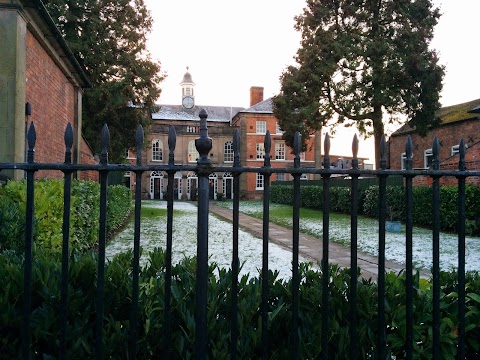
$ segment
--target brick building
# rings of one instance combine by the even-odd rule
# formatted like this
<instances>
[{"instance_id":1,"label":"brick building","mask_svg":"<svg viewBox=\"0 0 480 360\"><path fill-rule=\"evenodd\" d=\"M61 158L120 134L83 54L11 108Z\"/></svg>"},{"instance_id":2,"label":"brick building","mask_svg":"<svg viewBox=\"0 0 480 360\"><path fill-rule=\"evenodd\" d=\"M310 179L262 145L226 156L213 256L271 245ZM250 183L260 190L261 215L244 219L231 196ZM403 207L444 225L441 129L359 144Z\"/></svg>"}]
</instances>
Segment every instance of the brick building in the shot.
<instances>
[{"instance_id":1,"label":"brick building","mask_svg":"<svg viewBox=\"0 0 480 360\"><path fill-rule=\"evenodd\" d=\"M421 137L409 126L405 125L391 135L388 143L389 147L389 164L391 169L404 169L406 156L405 147L407 136L411 136L413 148L413 169L426 169L431 168L433 157L432 149L434 138L437 137L440 143L439 159L441 170L458 170L460 140L463 138L466 146L465 158L467 170L480 170L480 137L479 133L480 123L480 118L478 114L480 110L480 99L438 109L437 115L441 120L441 124L428 132L425 137ZM414 177L414 185L430 185L432 179L428 177ZM456 178L441 178L442 184L456 184ZM479 179L467 178L470 182L474 181L478 184Z\"/></svg>"},{"instance_id":2,"label":"brick building","mask_svg":"<svg viewBox=\"0 0 480 360\"><path fill-rule=\"evenodd\" d=\"M0 0L0 47L2 51L0 58L0 139L0 162L23 162L25 158L25 130L33 120L37 134L35 162L63 162L65 149L64 140L64 132L69 121L74 129L73 163L94 163L92 151L82 136L82 90L91 85L84 71L71 51L40 0ZM48 177L58 178L64 175L60 172L51 172L39 171L36 178ZM5 172L1 175L11 178L22 178L23 172ZM92 174L84 173L79 176L90 178Z\"/></svg>"},{"instance_id":3,"label":"brick building","mask_svg":"<svg viewBox=\"0 0 480 360\"><path fill-rule=\"evenodd\" d=\"M183 165L196 164L198 154L195 148L195 140L198 136L200 110L205 109L208 114L207 123L209 136L212 140L212 148L209 157L214 166L233 166L233 137L235 129L240 129L240 161L242 166L257 167L263 166L265 150L263 144L267 130L270 131L272 143L271 156L271 166L275 168L293 167L293 153L282 138L282 132L273 113L273 104L271 98L264 100L262 87L251 87L250 92L250 108L222 106L203 106L195 104L195 86L188 68L180 84L182 105L160 105L159 111L152 114L153 125L146 141L147 145L143 161L147 165L168 164L168 134L170 126L174 125L177 136L175 152L175 163ZM167 173L153 171L145 174L142 180L144 196L153 199L162 199L167 188ZM198 178L194 172L176 172L174 186L176 199L195 199ZM240 192L241 198L257 199L263 196L264 179L261 174L246 173L241 176ZM233 175L228 172L210 174L210 196L215 199L220 192L227 199L233 198ZM301 155L302 166L322 168L320 136L314 135L309 140L306 152ZM332 167L350 168L349 158L331 155ZM273 174L271 180L293 180L290 174ZM126 182L132 190L135 186L134 174L126 173ZM312 175L305 175L301 178L305 180L313 179ZM134 155L130 150L128 158L133 161Z\"/></svg>"}]
</instances>

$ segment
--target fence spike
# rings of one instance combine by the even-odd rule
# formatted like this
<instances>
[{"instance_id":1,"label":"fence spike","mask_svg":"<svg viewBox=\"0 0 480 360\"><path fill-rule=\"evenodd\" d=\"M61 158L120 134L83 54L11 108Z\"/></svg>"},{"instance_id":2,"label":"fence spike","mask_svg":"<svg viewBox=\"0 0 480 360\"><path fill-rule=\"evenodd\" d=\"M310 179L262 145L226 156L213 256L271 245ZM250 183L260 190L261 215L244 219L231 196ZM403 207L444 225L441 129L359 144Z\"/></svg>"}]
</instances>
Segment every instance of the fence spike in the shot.
<instances>
[{"instance_id":1,"label":"fence spike","mask_svg":"<svg viewBox=\"0 0 480 360\"><path fill-rule=\"evenodd\" d=\"M354 137L352 143L352 152L353 158L357 158L358 157L359 143L357 135L358 134L354 134Z\"/></svg>"},{"instance_id":2,"label":"fence spike","mask_svg":"<svg viewBox=\"0 0 480 360\"><path fill-rule=\"evenodd\" d=\"M70 122L69 122L66 127L64 135L64 141L67 151L71 151L72 145L73 147L73 142L74 136L73 129Z\"/></svg>"},{"instance_id":3,"label":"fence spike","mask_svg":"<svg viewBox=\"0 0 480 360\"><path fill-rule=\"evenodd\" d=\"M433 142L432 148L433 158L433 168L434 170L438 170L439 168L439 152L440 144L438 139L435 135Z\"/></svg>"},{"instance_id":4,"label":"fence spike","mask_svg":"<svg viewBox=\"0 0 480 360\"><path fill-rule=\"evenodd\" d=\"M107 124L105 123L102 129L101 134L101 149L102 149L101 153L100 162L105 165L108 161L108 149L110 138L109 130Z\"/></svg>"},{"instance_id":5,"label":"fence spike","mask_svg":"<svg viewBox=\"0 0 480 360\"><path fill-rule=\"evenodd\" d=\"M300 162L301 142L301 136L299 131L295 132L294 137L293 148L295 157L294 158L294 167L296 168L300 167Z\"/></svg>"},{"instance_id":6,"label":"fence spike","mask_svg":"<svg viewBox=\"0 0 480 360\"><path fill-rule=\"evenodd\" d=\"M33 121L30 124L27 135L28 145L29 150L33 150L35 146L36 142L36 130Z\"/></svg>"},{"instance_id":7,"label":"fence spike","mask_svg":"<svg viewBox=\"0 0 480 360\"><path fill-rule=\"evenodd\" d=\"M463 137L460 141L459 146L459 165L458 163L459 169L460 171L464 171L466 170L465 165L465 143Z\"/></svg>"},{"instance_id":8,"label":"fence spike","mask_svg":"<svg viewBox=\"0 0 480 360\"><path fill-rule=\"evenodd\" d=\"M329 154L330 148L330 137L328 133L325 135L324 146L324 158L323 163L324 169L330 169L330 158Z\"/></svg>"},{"instance_id":9,"label":"fence spike","mask_svg":"<svg viewBox=\"0 0 480 360\"><path fill-rule=\"evenodd\" d=\"M234 158L234 166L240 166L240 133L238 127L234 132L233 142Z\"/></svg>"},{"instance_id":10,"label":"fence spike","mask_svg":"<svg viewBox=\"0 0 480 360\"><path fill-rule=\"evenodd\" d=\"M265 133L264 144L265 155L264 158L264 166L266 167L270 167L271 165L270 161L271 159L271 138L270 131L267 130L266 135Z\"/></svg>"},{"instance_id":11,"label":"fence spike","mask_svg":"<svg viewBox=\"0 0 480 360\"><path fill-rule=\"evenodd\" d=\"M358 169L358 159L359 141L356 133L354 136L352 143L352 156L353 154L352 163L352 168L354 169Z\"/></svg>"},{"instance_id":12,"label":"fence spike","mask_svg":"<svg viewBox=\"0 0 480 360\"><path fill-rule=\"evenodd\" d=\"M384 133L380 141L380 168L382 169L386 169L387 165L387 160L386 139Z\"/></svg>"},{"instance_id":13,"label":"fence spike","mask_svg":"<svg viewBox=\"0 0 480 360\"><path fill-rule=\"evenodd\" d=\"M169 130L168 140L169 150L169 165L174 165L174 153L176 145L176 131L174 126L172 125L170 125Z\"/></svg>"},{"instance_id":14,"label":"fence spike","mask_svg":"<svg viewBox=\"0 0 480 360\"><path fill-rule=\"evenodd\" d=\"M143 128L141 124L140 123L137 127L135 135L136 149L137 165L141 165L142 161L142 153L144 141L144 132Z\"/></svg>"},{"instance_id":15,"label":"fence spike","mask_svg":"<svg viewBox=\"0 0 480 360\"><path fill-rule=\"evenodd\" d=\"M34 148L36 143L36 132L35 127L33 121L30 124L27 135L28 148L27 155L27 162L29 163L33 163L34 161L34 156L35 152Z\"/></svg>"},{"instance_id":16,"label":"fence spike","mask_svg":"<svg viewBox=\"0 0 480 360\"><path fill-rule=\"evenodd\" d=\"M330 149L330 138L329 133L326 133L324 143L324 152L325 156L329 155Z\"/></svg>"},{"instance_id":17,"label":"fence spike","mask_svg":"<svg viewBox=\"0 0 480 360\"><path fill-rule=\"evenodd\" d=\"M412 168L412 159L413 155L412 150L412 140L410 135L408 135L406 141L405 149L406 151L406 168L407 170L411 170Z\"/></svg>"},{"instance_id":18,"label":"fence spike","mask_svg":"<svg viewBox=\"0 0 480 360\"><path fill-rule=\"evenodd\" d=\"M72 150L74 134L73 133L73 129L70 122L69 122L66 127L64 135L64 141L66 149L65 152L65 163L67 164L71 164L72 158Z\"/></svg>"}]
</instances>

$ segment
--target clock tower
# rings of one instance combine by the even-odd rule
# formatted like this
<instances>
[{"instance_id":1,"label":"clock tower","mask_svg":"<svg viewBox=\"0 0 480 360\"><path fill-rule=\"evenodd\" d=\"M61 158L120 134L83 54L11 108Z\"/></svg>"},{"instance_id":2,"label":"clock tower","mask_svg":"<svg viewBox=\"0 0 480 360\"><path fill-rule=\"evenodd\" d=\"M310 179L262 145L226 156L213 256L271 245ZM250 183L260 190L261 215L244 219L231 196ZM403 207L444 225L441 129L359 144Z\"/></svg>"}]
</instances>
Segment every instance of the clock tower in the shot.
<instances>
[{"instance_id":1,"label":"clock tower","mask_svg":"<svg viewBox=\"0 0 480 360\"><path fill-rule=\"evenodd\" d=\"M183 107L187 109L191 109L193 108L195 103L194 100L194 88L195 84L192 80L192 77L188 70L189 70L189 67L187 67L187 72L184 74L182 82L180 84L182 88L182 103Z\"/></svg>"}]
</instances>

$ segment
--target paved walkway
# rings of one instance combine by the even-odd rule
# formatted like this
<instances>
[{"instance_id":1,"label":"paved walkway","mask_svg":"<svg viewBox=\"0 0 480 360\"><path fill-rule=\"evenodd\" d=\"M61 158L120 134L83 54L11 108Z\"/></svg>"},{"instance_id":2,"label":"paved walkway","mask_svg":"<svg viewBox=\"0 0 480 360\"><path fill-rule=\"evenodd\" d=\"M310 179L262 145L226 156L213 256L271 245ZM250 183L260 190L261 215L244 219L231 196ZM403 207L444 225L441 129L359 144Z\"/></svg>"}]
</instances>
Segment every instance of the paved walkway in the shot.
<instances>
[{"instance_id":1,"label":"paved walkway","mask_svg":"<svg viewBox=\"0 0 480 360\"><path fill-rule=\"evenodd\" d=\"M322 241L312 236L300 233L299 253L304 257L316 261L321 261L322 257ZM273 243L277 244L291 251L292 249L292 229L287 228L271 223L269 224L269 240ZM357 258L358 265L361 269L362 277L376 279L378 272L378 258L359 252ZM329 248L329 262L337 264L342 267L350 267L350 249L330 241ZM263 224L262 220L240 213L239 218L240 227L244 230L259 238L263 238ZM218 206L211 202L210 205L210 211L222 218L232 222L233 216L233 210ZM398 272L403 269L402 265L392 262L386 261L386 271L393 271Z\"/></svg>"}]
</instances>

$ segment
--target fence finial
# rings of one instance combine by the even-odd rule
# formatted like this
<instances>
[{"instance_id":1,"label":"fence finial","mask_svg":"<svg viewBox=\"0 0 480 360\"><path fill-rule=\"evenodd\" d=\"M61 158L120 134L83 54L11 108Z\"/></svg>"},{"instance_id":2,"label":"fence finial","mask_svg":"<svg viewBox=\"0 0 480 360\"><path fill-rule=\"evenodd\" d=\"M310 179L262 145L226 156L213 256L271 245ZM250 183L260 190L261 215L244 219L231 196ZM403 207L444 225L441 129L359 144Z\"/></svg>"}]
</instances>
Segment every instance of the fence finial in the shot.
<instances>
[{"instance_id":1,"label":"fence finial","mask_svg":"<svg viewBox=\"0 0 480 360\"><path fill-rule=\"evenodd\" d=\"M64 135L64 141L66 149L65 152L65 163L67 164L71 164L72 158L72 149L74 136L73 131L73 129L70 122L69 122L66 127Z\"/></svg>"},{"instance_id":2,"label":"fence finial","mask_svg":"<svg viewBox=\"0 0 480 360\"><path fill-rule=\"evenodd\" d=\"M412 140L410 135L408 135L406 141L405 149L406 151L406 170L412 170L412 163L413 163L412 159L413 155L412 150Z\"/></svg>"},{"instance_id":3,"label":"fence finial","mask_svg":"<svg viewBox=\"0 0 480 360\"><path fill-rule=\"evenodd\" d=\"M465 143L463 137L460 141L459 146L459 165L458 163L459 169L460 171L464 171L466 170L465 165Z\"/></svg>"},{"instance_id":4,"label":"fence finial","mask_svg":"<svg viewBox=\"0 0 480 360\"><path fill-rule=\"evenodd\" d=\"M200 120L200 126L199 137L195 141L195 145L200 157L197 162L199 164L210 164L210 159L209 161L208 155L212 147L212 139L208 137L207 123L207 119L208 115L206 110L202 109L199 114Z\"/></svg>"},{"instance_id":5,"label":"fence finial","mask_svg":"<svg viewBox=\"0 0 480 360\"><path fill-rule=\"evenodd\" d=\"M326 133L324 141L324 159L323 163L324 169L330 169L330 158L329 154L330 148L330 137L328 133Z\"/></svg>"},{"instance_id":6,"label":"fence finial","mask_svg":"<svg viewBox=\"0 0 480 360\"><path fill-rule=\"evenodd\" d=\"M269 131L267 129L264 140L264 149L265 153L264 158L264 167L270 167L271 165L271 161L270 163L271 157L271 136Z\"/></svg>"},{"instance_id":7,"label":"fence finial","mask_svg":"<svg viewBox=\"0 0 480 360\"><path fill-rule=\"evenodd\" d=\"M234 132L233 142L234 158L234 166L240 166L240 135L238 127Z\"/></svg>"},{"instance_id":8,"label":"fence finial","mask_svg":"<svg viewBox=\"0 0 480 360\"><path fill-rule=\"evenodd\" d=\"M433 170L439 170L439 152L440 144L438 139L435 135L433 142L432 148L433 158Z\"/></svg>"},{"instance_id":9,"label":"fence finial","mask_svg":"<svg viewBox=\"0 0 480 360\"><path fill-rule=\"evenodd\" d=\"M354 136L352 143L352 156L353 154L352 161L352 168L354 169L358 169L358 159L359 141L356 133Z\"/></svg>"},{"instance_id":10,"label":"fence finial","mask_svg":"<svg viewBox=\"0 0 480 360\"><path fill-rule=\"evenodd\" d=\"M108 149L110 137L109 130L107 124L105 123L102 129L101 134L101 150L100 163L105 165L108 161Z\"/></svg>"},{"instance_id":11,"label":"fence finial","mask_svg":"<svg viewBox=\"0 0 480 360\"><path fill-rule=\"evenodd\" d=\"M294 167L296 168L300 167L300 162L301 142L301 137L300 132L296 131L294 135L293 147L294 155L295 155L294 160Z\"/></svg>"},{"instance_id":12,"label":"fence finial","mask_svg":"<svg viewBox=\"0 0 480 360\"><path fill-rule=\"evenodd\" d=\"M144 139L144 132L143 128L141 124L140 123L137 127L135 137L136 145L137 165L141 165L142 161L142 154Z\"/></svg>"},{"instance_id":13,"label":"fence finial","mask_svg":"<svg viewBox=\"0 0 480 360\"><path fill-rule=\"evenodd\" d=\"M169 148L169 165L174 165L175 161L174 160L174 153L176 146L176 131L174 126L172 125L170 125L169 130L168 142Z\"/></svg>"},{"instance_id":14,"label":"fence finial","mask_svg":"<svg viewBox=\"0 0 480 360\"><path fill-rule=\"evenodd\" d=\"M27 155L27 162L29 163L33 163L34 161L34 156L35 150L34 150L36 142L36 132L35 127L33 121L30 124L27 135L28 148Z\"/></svg>"},{"instance_id":15,"label":"fence finial","mask_svg":"<svg viewBox=\"0 0 480 360\"><path fill-rule=\"evenodd\" d=\"M385 135L382 135L382 137L380 141L380 168L382 169L386 169L387 165L387 161L386 140Z\"/></svg>"}]
</instances>

